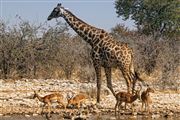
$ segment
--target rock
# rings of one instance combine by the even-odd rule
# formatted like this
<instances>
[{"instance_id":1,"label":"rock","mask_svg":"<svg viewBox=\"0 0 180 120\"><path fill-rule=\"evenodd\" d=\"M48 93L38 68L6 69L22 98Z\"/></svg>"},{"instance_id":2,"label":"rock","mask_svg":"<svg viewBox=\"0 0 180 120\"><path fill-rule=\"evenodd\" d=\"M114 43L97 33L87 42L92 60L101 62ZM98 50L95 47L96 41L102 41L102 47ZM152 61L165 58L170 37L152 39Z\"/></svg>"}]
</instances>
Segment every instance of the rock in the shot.
<instances>
[{"instance_id":1,"label":"rock","mask_svg":"<svg viewBox=\"0 0 180 120\"><path fill-rule=\"evenodd\" d=\"M167 118L173 116L171 115L175 115L171 112L168 113L163 116Z\"/></svg>"},{"instance_id":2,"label":"rock","mask_svg":"<svg viewBox=\"0 0 180 120\"><path fill-rule=\"evenodd\" d=\"M171 116L175 114L173 112L169 112L168 115Z\"/></svg>"},{"instance_id":3,"label":"rock","mask_svg":"<svg viewBox=\"0 0 180 120\"><path fill-rule=\"evenodd\" d=\"M97 114L101 112L100 110L96 109L92 111L94 112L91 112Z\"/></svg>"},{"instance_id":4,"label":"rock","mask_svg":"<svg viewBox=\"0 0 180 120\"><path fill-rule=\"evenodd\" d=\"M32 116L38 116L38 114L34 113L33 112Z\"/></svg>"},{"instance_id":5,"label":"rock","mask_svg":"<svg viewBox=\"0 0 180 120\"><path fill-rule=\"evenodd\" d=\"M138 117L136 116L130 116L129 119L136 119Z\"/></svg>"},{"instance_id":6,"label":"rock","mask_svg":"<svg viewBox=\"0 0 180 120\"><path fill-rule=\"evenodd\" d=\"M132 112L133 117L134 116L137 116L137 112Z\"/></svg>"},{"instance_id":7,"label":"rock","mask_svg":"<svg viewBox=\"0 0 180 120\"><path fill-rule=\"evenodd\" d=\"M30 117L30 115L26 114L25 117Z\"/></svg>"},{"instance_id":8,"label":"rock","mask_svg":"<svg viewBox=\"0 0 180 120\"><path fill-rule=\"evenodd\" d=\"M161 116L158 114L154 114L150 117L153 119L157 119Z\"/></svg>"},{"instance_id":9,"label":"rock","mask_svg":"<svg viewBox=\"0 0 180 120\"><path fill-rule=\"evenodd\" d=\"M117 120L116 117L112 116L114 117L110 117L109 120Z\"/></svg>"},{"instance_id":10,"label":"rock","mask_svg":"<svg viewBox=\"0 0 180 120\"><path fill-rule=\"evenodd\" d=\"M109 109L108 108L107 112L111 113L115 111L113 109Z\"/></svg>"},{"instance_id":11,"label":"rock","mask_svg":"<svg viewBox=\"0 0 180 120\"><path fill-rule=\"evenodd\" d=\"M76 117L72 117L71 120L85 120L87 119L79 116L74 116Z\"/></svg>"},{"instance_id":12,"label":"rock","mask_svg":"<svg viewBox=\"0 0 180 120\"><path fill-rule=\"evenodd\" d=\"M103 109L102 105L98 103L97 102L95 106L97 107L95 108L102 109Z\"/></svg>"}]
</instances>

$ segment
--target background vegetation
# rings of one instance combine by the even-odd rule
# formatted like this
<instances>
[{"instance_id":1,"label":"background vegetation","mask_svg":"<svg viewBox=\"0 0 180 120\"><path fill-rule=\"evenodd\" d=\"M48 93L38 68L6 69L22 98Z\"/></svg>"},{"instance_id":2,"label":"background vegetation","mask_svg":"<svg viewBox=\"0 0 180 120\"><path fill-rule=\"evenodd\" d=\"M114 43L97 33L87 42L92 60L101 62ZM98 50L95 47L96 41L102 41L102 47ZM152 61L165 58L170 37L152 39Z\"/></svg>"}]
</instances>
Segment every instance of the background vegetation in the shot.
<instances>
[{"instance_id":1,"label":"background vegetation","mask_svg":"<svg viewBox=\"0 0 180 120\"><path fill-rule=\"evenodd\" d=\"M56 79L74 79L85 82L94 81L95 79L94 69L92 65L90 54L91 47L77 35L72 35L67 24L58 21L54 27L50 26L46 23L36 25L32 24L28 21L23 20L19 18L17 24L12 26L3 21L0 21L0 78L5 79L12 79L29 78L40 79L38 78L47 79L53 78ZM135 4L133 0L122 1L118 0L115 3L116 8L119 16L124 16L124 20L130 18L136 21L137 30L129 30L124 26L119 24L112 28L111 33L117 40L128 43L134 49L134 57L135 69L139 71L146 80L152 81L157 84L162 85L162 88L166 88L177 89L180 84L180 51L179 20L179 14L176 13L169 17L169 12L173 14L175 10L179 12L179 9L172 9L171 7L176 8L175 1L170 1L166 0L162 5L161 0L156 5L153 0L151 5L148 0L142 1L141 0ZM119 71L113 70L114 79L119 80L122 76ZM163 7L159 17L155 14L151 15L149 10L155 10L157 13L157 9ZM168 23L174 15L173 22ZM168 10L168 14L163 12ZM170 6L165 5L170 3ZM124 4L127 7L123 7ZM161 30L162 26L164 30Z\"/></svg>"},{"instance_id":2,"label":"background vegetation","mask_svg":"<svg viewBox=\"0 0 180 120\"><path fill-rule=\"evenodd\" d=\"M148 35L152 35L155 37L159 37L163 35L168 36L176 36L180 34L180 1L178 0L116 0L115 2L116 14L117 12L118 16L121 16L126 20L130 18L130 19L134 20L139 32Z\"/></svg>"}]
</instances>

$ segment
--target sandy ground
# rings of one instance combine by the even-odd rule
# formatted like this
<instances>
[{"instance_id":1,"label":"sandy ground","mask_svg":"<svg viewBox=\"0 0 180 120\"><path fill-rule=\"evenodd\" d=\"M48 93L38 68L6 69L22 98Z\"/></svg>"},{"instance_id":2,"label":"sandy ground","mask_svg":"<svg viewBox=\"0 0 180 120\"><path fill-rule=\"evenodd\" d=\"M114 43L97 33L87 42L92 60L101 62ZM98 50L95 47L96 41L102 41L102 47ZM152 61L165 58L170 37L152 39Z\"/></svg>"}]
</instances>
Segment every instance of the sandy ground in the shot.
<instances>
[{"instance_id":1,"label":"sandy ground","mask_svg":"<svg viewBox=\"0 0 180 120\"><path fill-rule=\"evenodd\" d=\"M40 96L44 96L54 92L59 92L64 95L64 103L67 103L66 97L69 92L72 91L76 94L80 92L84 92L88 95L90 99L88 100L95 104L96 84L94 83L81 83L77 81L67 80L60 80L50 79L46 80L28 79L23 79L21 80L15 80L17 81L11 80L0 80L0 120L11 120L11 116L15 114L18 119L19 120L23 119L23 115L27 115L27 120L28 120L28 117L32 120L37 118L39 120L43 119L45 117L40 116L36 116L41 113L42 109L42 103L40 102L36 99L32 99L33 94L34 96L34 91L41 90L39 93ZM153 114L174 115L175 113L178 114L180 113L180 95L178 92L174 92L166 91L168 92L163 92L155 88L156 92L152 94L151 95L153 100L152 109ZM116 102L115 98L113 96L107 87L105 83L103 83L101 93L101 101L100 105L101 107L100 111L104 111L104 112L108 111L109 113L113 113L114 106ZM113 88L117 91L126 91L126 87L124 81L119 81L121 82L115 83L113 84ZM136 102L135 100L135 109L139 114L141 106L141 103L138 99ZM63 110L60 108L58 108L53 110L53 112L57 113L61 113ZM55 115L55 117L58 117L58 115ZM17 115L17 114L21 114L22 115ZM56 118L54 118L54 120L56 120ZM147 88L142 88L145 89ZM55 106L57 105L52 105Z\"/></svg>"}]
</instances>

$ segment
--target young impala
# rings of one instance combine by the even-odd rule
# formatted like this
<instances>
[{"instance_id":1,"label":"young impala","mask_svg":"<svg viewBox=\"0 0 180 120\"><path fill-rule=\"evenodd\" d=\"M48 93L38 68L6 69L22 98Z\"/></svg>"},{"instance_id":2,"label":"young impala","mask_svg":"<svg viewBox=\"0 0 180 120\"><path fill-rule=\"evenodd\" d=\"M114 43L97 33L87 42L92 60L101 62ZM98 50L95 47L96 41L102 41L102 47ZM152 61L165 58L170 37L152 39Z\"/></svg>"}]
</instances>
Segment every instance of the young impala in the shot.
<instances>
[{"instance_id":1,"label":"young impala","mask_svg":"<svg viewBox=\"0 0 180 120\"><path fill-rule=\"evenodd\" d=\"M126 104L129 104L127 103L131 104L132 110L133 108L132 103L139 98L140 100L140 92L142 88L141 86L139 90L135 90L135 94L133 94L126 92L118 92L115 97L116 97L115 113L115 117L116 115L116 113L117 107L119 111L120 109L120 107L123 102L125 103L125 110L126 108Z\"/></svg>"},{"instance_id":2,"label":"young impala","mask_svg":"<svg viewBox=\"0 0 180 120\"><path fill-rule=\"evenodd\" d=\"M81 93L79 94L78 94L74 96L70 97L71 96L67 95L67 99L68 103L67 106L72 105L77 105L78 108L80 108L81 103L82 103L87 99L87 95Z\"/></svg>"},{"instance_id":3,"label":"young impala","mask_svg":"<svg viewBox=\"0 0 180 120\"><path fill-rule=\"evenodd\" d=\"M145 104L145 112L146 110L149 114L150 110L150 104L152 104L152 100L150 96L150 93L154 93L155 92L152 88L148 87L145 91L143 91L141 95L142 105L141 109L142 111Z\"/></svg>"},{"instance_id":4,"label":"young impala","mask_svg":"<svg viewBox=\"0 0 180 120\"><path fill-rule=\"evenodd\" d=\"M37 92L35 90L34 93L33 99L38 98L39 101L43 103L44 103L42 110L43 113L43 109L47 104L48 108L48 113L50 116L51 109L51 105L53 102L57 102L59 105L64 107L65 109L66 107L62 101L63 99L63 95L59 93L54 93L47 95L43 97L39 96Z\"/></svg>"}]
</instances>

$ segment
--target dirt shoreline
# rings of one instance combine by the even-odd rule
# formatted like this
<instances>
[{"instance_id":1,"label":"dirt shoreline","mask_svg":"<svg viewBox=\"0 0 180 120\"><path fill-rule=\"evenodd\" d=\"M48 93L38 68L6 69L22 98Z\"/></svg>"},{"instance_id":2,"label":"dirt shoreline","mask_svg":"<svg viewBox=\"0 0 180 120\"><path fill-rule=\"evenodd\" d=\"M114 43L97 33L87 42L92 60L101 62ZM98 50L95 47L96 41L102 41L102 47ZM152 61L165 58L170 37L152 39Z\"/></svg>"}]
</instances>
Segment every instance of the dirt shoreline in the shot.
<instances>
[{"instance_id":1,"label":"dirt shoreline","mask_svg":"<svg viewBox=\"0 0 180 120\"><path fill-rule=\"evenodd\" d=\"M46 80L28 79L25 79L21 80L15 80L17 81L11 80L12 81L4 80L0 80L0 115L17 114L40 114L41 110L41 105L43 104L36 99L32 99L34 89L35 90L39 90L40 88L42 92L38 93L42 96L46 95L53 92L54 91L63 93L64 97L64 102L66 102L66 95L68 91L72 91L76 93L83 92L87 93L92 99L90 101L95 104L96 99L95 98L96 88L96 84L94 83L81 83L77 81L67 80L58 80L50 79ZM166 115L180 114L180 93L172 92L163 92L157 89L155 93L151 94L153 100L152 109L152 113L155 114L162 114ZM102 91L101 97L101 101L100 105L101 107L100 111L104 112L108 111L109 112L113 112L114 106L116 101L115 99L107 87L105 83L103 83L101 93ZM113 86L116 91L125 91L126 89L125 83L122 81L116 83L114 83ZM135 101L135 111L139 112L141 108L141 103L139 100ZM57 109L53 111L57 113L62 110L61 109Z\"/></svg>"},{"instance_id":2,"label":"dirt shoreline","mask_svg":"<svg viewBox=\"0 0 180 120\"><path fill-rule=\"evenodd\" d=\"M146 119L151 120L157 119L155 120L169 120L167 119L174 120L180 120L180 113L176 113L172 115L160 114L143 114L145 115L139 114L135 115L129 114L120 114L120 115L115 117L113 112L102 112L99 114L91 114L85 117L84 116L85 120L121 120L127 119L125 120L134 120L134 119L138 120L142 120ZM57 113L52 113L50 118L45 115L46 114L41 115L37 114L12 114L0 115L0 120L70 120L68 119L75 120L72 118L66 118L62 116L64 115Z\"/></svg>"}]
</instances>

